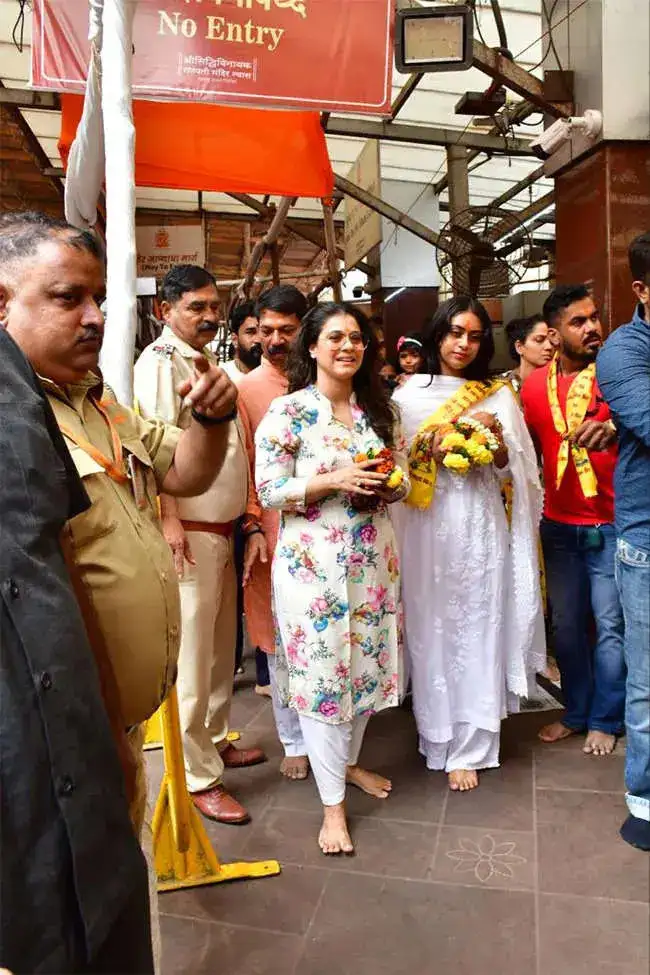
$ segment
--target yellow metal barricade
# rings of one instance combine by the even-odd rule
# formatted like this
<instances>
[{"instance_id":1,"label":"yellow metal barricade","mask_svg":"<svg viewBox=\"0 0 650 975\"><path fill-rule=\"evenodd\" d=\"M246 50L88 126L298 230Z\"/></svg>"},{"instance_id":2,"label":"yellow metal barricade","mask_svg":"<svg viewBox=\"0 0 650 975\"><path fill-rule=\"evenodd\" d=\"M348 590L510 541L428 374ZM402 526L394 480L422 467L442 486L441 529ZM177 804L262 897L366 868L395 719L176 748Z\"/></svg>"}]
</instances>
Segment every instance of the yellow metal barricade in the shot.
<instances>
[{"instance_id":1,"label":"yellow metal barricade","mask_svg":"<svg viewBox=\"0 0 650 975\"><path fill-rule=\"evenodd\" d=\"M280 873L280 864L275 860L249 862L221 863L209 840L199 814L191 801L187 790L180 731L176 689L174 687L159 710L165 763L165 769L152 823L155 865L158 878L158 891L164 891L241 879L273 876Z\"/></svg>"},{"instance_id":2,"label":"yellow metal barricade","mask_svg":"<svg viewBox=\"0 0 650 975\"><path fill-rule=\"evenodd\" d=\"M162 709L158 709L146 723L144 750L155 750L163 747L162 716ZM241 736L240 732L236 731L230 731L227 735L227 741L234 742L240 740Z\"/></svg>"}]
</instances>

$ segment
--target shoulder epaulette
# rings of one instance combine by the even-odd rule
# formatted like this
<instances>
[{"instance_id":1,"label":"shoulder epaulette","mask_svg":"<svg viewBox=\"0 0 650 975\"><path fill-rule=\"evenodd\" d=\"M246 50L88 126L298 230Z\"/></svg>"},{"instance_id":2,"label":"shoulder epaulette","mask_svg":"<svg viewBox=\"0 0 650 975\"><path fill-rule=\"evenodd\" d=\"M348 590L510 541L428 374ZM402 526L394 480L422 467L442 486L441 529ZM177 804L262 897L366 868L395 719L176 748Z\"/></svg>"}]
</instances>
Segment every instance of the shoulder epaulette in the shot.
<instances>
[{"instance_id":1,"label":"shoulder epaulette","mask_svg":"<svg viewBox=\"0 0 650 975\"><path fill-rule=\"evenodd\" d=\"M153 352L157 355L164 358L171 359L176 348L172 344L166 343L158 343L153 346Z\"/></svg>"}]
</instances>

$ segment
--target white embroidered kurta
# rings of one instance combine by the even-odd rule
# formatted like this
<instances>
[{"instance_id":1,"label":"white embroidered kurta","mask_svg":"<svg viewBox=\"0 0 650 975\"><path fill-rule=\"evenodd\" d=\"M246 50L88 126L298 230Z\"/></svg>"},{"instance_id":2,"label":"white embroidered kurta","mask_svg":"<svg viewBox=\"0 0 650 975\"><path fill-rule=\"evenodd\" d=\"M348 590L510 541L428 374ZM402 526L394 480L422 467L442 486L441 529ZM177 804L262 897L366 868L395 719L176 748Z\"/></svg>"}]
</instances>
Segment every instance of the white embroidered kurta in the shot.
<instances>
[{"instance_id":1,"label":"white embroidered kurta","mask_svg":"<svg viewBox=\"0 0 650 975\"><path fill-rule=\"evenodd\" d=\"M468 412L491 412L500 419L509 453L508 469L500 475L493 466L475 468L464 477L439 466L434 500L425 512L400 503L393 512L402 559L406 646L411 671L414 709L422 746L452 741L459 724L496 734L507 711L508 697L527 695L529 673L544 666L545 648L539 578L537 537L542 498L534 448L515 399L509 388L501 388ZM405 437L410 444L419 426L462 386L463 380L450 377L419 375L410 378L393 396L401 412ZM512 525L509 531L501 495L501 477L511 475L514 489Z\"/></svg>"},{"instance_id":2,"label":"white embroidered kurta","mask_svg":"<svg viewBox=\"0 0 650 975\"><path fill-rule=\"evenodd\" d=\"M304 502L307 484L312 477L351 464L357 454L384 446L372 429L364 412L352 402L353 429L333 418L330 402L313 387L274 400L256 433L256 482L261 505L282 510L280 532L272 566L273 597L276 626L277 679L282 700L303 715L337 724L399 704L402 669L398 563L394 533L385 503L372 512L357 511L350 496L338 494L308 505ZM406 458L396 454L396 461L406 471Z\"/></svg>"}]
</instances>

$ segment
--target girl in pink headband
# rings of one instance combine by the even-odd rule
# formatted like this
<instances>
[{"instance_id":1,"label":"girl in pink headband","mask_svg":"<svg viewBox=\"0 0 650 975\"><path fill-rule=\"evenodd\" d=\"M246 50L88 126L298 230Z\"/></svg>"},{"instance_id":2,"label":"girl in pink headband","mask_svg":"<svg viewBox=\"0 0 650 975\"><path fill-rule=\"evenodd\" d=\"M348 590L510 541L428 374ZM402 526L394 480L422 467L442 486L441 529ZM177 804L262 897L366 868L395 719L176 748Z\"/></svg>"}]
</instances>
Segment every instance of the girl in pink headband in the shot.
<instances>
[{"instance_id":1,"label":"girl in pink headband","mask_svg":"<svg viewBox=\"0 0 650 975\"><path fill-rule=\"evenodd\" d=\"M423 342L419 333L412 332L400 337L397 343L398 363L398 381L400 385L410 376L422 371L424 366L423 347Z\"/></svg>"}]
</instances>

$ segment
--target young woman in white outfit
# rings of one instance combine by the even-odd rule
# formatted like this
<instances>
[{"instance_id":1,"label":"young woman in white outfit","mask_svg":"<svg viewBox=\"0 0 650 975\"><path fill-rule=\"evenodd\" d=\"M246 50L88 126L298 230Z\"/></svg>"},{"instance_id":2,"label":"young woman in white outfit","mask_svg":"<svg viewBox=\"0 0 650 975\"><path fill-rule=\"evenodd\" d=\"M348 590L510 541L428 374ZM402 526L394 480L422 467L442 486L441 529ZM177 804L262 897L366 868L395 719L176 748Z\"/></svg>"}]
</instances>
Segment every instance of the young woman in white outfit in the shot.
<instances>
[{"instance_id":1,"label":"young woman in white outfit","mask_svg":"<svg viewBox=\"0 0 650 975\"><path fill-rule=\"evenodd\" d=\"M423 333L427 374L411 376L394 395L409 445L426 419L434 421L442 406L459 415L471 413L495 434L500 444L493 463L461 475L443 468L439 433L429 433L437 477L430 502L423 510L409 505L397 505L394 515L401 552L406 641L420 749L430 769L445 769L452 790L470 790L478 784L477 770L498 766L500 722L528 691L528 674L543 665L545 648L538 566L537 536L542 497L534 448L511 389L503 383L488 381L488 366L494 351L491 322L482 304L470 298L454 298L441 305ZM513 486L512 522L509 528L502 500L502 483L509 477ZM473 405L465 411L457 405L462 398Z\"/></svg>"},{"instance_id":2,"label":"young woman in white outfit","mask_svg":"<svg viewBox=\"0 0 650 975\"><path fill-rule=\"evenodd\" d=\"M373 470L376 463L356 460L359 455L395 445L394 411L383 388L376 365L377 343L366 317L351 305L323 304L311 310L303 320L289 372L291 393L275 400L256 433L256 482L261 504L282 510L281 526L272 569L273 596L277 636L276 672L281 698L297 712L325 814L318 841L323 853L351 853L353 849L346 822L344 803L346 779L377 798L388 798L391 781L360 768L357 763L368 716L399 703L401 684L401 639L396 542L386 505L405 496L409 479L393 492L386 485L387 475Z\"/></svg>"}]
</instances>

